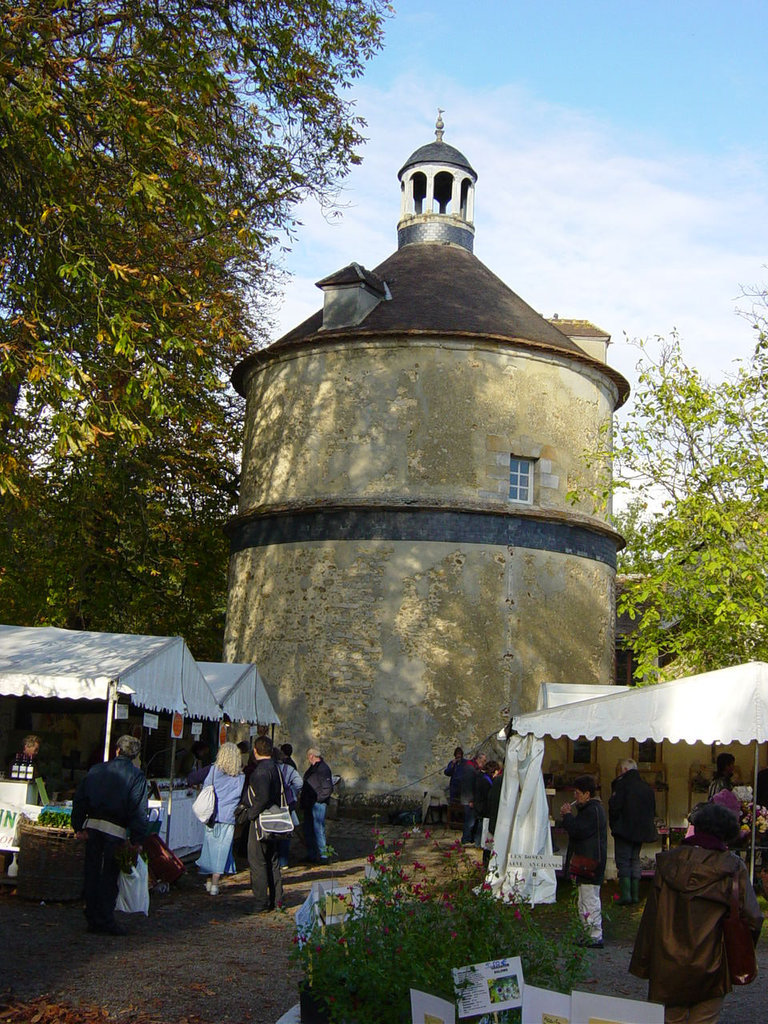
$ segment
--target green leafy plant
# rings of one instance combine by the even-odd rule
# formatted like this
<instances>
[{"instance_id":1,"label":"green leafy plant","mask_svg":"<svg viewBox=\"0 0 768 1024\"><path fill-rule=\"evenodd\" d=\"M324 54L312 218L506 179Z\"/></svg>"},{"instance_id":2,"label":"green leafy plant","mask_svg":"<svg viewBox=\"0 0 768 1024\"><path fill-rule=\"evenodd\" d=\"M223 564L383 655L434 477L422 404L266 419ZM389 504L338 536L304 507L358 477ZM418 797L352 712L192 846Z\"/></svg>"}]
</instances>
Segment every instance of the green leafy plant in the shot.
<instances>
[{"instance_id":1,"label":"green leafy plant","mask_svg":"<svg viewBox=\"0 0 768 1024\"><path fill-rule=\"evenodd\" d=\"M127 841L116 850L115 859L121 872L126 874L130 874L132 869L137 863L139 856L143 856L141 850L141 846Z\"/></svg>"},{"instance_id":2,"label":"green leafy plant","mask_svg":"<svg viewBox=\"0 0 768 1024\"><path fill-rule=\"evenodd\" d=\"M434 842L429 859L438 864L432 868L409 856L407 833L387 851L383 840L374 832L376 846L369 858L367 877L362 881L360 901L340 895L350 909L346 920L327 927L318 919L309 933L297 937L292 957L300 963L314 998L326 1006L331 1023L378 1024L411 1020L409 991L411 986L452 1001L455 997L452 968L520 955L526 982L568 993L584 972L586 954L582 944L584 932L576 913L556 937L546 933L535 919L535 911L520 900L497 900L484 880L482 866L457 842L446 848Z\"/></svg>"},{"instance_id":3,"label":"green leafy plant","mask_svg":"<svg viewBox=\"0 0 768 1024\"><path fill-rule=\"evenodd\" d=\"M768 402L765 395L768 376L768 342L765 292L753 296L753 313L748 316L759 333L754 353L720 380L711 382L685 360L678 336L638 344L640 354L632 403L617 422L614 436L604 435L584 460L614 466L613 491L625 495L611 519L627 543L616 565L621 583L617 597L617 612L635 624L624 640L636 660L635 677L646 683L768 658L768 459ZM600 503L605 492L591 484L586 470L575 493L580 501Z\"/></svg>"},{"instance_id":4,"label":"green leafy plant","mask_svg":"<svg viewBox=\"0 0 768 1024\"><path fill-rule=\"evenodd\" d=\"M53 811L45 810L40 813L35 823L42 827L71 829L71 817L69 811Z\"/></svg>"}]
</instances>

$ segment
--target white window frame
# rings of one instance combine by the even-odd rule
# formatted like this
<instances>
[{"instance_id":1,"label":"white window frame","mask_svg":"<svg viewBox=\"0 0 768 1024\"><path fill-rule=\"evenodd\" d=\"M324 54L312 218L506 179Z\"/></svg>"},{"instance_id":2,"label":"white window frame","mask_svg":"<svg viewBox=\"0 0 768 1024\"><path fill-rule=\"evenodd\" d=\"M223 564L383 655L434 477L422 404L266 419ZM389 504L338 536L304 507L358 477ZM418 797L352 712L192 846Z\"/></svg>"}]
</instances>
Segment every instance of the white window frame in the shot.
<instances>
[{"instance_id":1,"label":"white window frame","mask_svg":"<svg viewBox=\"0 0 768 1024\"><path fill-rule=\"evenodd\" d=\"M509 491L509 500L516 503L531 505L533 502L534 474L534 464L535 460L510 454Z\"/></svg>"}]
</instances>

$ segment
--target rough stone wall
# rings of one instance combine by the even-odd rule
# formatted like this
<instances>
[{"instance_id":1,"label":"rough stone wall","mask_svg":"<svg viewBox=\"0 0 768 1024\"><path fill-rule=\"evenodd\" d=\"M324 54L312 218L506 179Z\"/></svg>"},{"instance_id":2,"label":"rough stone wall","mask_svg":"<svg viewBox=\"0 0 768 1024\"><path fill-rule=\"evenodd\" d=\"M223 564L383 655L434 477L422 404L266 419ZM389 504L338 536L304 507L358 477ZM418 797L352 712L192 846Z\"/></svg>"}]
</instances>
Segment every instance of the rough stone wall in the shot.
<instances>
[{"instance_id":1,"label":"rough stone wall","mask_svg":"<svg viewBox=\"0 0 768 1024\"><path fill-rule=\"evenodd\" d=\"M248 404L240 510L300 501L361 500L390 496L396 501L433 500L442 503L507 503L509 454L543 460L535 500L537 506L592 513L589 491L599 486L596 467L586 467L584 452L595 448L600 432L610 421L617 394L607 377L558 356L535 354L508 346L421 339L321 347L284 354L253 374L248 384ZM573 507L565 494L578 487L585 496Z\"/></svg>"},{"instance_id":2,"label":"rough stone wall","mask_svg":"<svg viewBox=\"0 0 768 1024\"><path fill-rule=\"evenodd\" d=\"M332 539L246 546L232 555L224 658L257 662L282 718L284 735L299 749L317 742L350 788L373 795L407 787L413 795L444 781L442 774L420 780L446 763L457 741L470 748L505 725L511 713L534 709L540 682L612 682L614 569L603 561L571 553L459 541L348 540ZM611 417L617 395L608 377L560 356L493 343L406 337L286 350L259 368L249 377L240 516L288 509L306 513L336 504L371 505L386 510L416 506L548 516L601 529L588 498L574 508L565 495L575 485L598 486L596 471L582 459ZM508 500L510 454L537 460L533 506L514 505Z\"/></svg>"},{"instance_id":3,"label":"rough stone wall","mask_svg":"<svg viewBox=\"0 0 768 1024\"><path fill-rule=\"evenodd\" d=\"M286 544L240 551L233 557L225 658L236 661L256 661L280 712L284 733L300 752L311 742L320 744L334 770L343 775L349 788L370 793L387 793L405 786L415 795L444 779L439 775L421 783L421 778L447 762L457 741L469 748L505 725L511 713L534 708L541 681L611 682L613 629L612 569L601 563L565 555L494 546L339 541L310 544Z\"/></svg>"}]
</instances>

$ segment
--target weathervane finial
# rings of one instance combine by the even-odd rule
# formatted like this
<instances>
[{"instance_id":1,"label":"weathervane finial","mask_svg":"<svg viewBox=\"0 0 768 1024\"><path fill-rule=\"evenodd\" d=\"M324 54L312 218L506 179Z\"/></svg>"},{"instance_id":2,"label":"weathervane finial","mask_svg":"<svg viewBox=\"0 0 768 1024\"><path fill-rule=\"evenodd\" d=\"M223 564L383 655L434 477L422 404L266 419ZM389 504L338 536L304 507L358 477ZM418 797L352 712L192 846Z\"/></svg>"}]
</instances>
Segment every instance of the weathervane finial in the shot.
<instances>
[{"instance_id":1,"label":"weathervane finial","mask_svg":"<svg viewBox=\"0 0 768 1024\"><path fill-rule=\"evenodd\" d=\"M438 108L438 117L437 117L435 134L437 142L443 142L444 127L444 123L442 118L443 108Z\"/></svg>"}]
</instances>

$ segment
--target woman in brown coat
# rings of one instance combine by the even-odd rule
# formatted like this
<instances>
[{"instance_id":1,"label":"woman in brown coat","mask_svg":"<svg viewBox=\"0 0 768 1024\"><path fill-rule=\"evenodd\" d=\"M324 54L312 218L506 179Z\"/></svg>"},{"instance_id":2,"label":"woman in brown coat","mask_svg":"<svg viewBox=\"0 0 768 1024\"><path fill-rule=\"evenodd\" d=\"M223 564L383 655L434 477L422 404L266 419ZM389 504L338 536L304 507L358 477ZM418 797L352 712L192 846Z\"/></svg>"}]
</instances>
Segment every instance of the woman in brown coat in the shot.
<instances>
[{"instance_id":1,"label":"woman in brown coat","mask_svg":"<svg viewBox=\"0 0 768 1024\"><path fill-rule=\"evenodd\" d=\"M722 920L728 914L734 878L738 875L740 912L752 931L756 943L762 923L762 916L743 861L728 850L726 843L738 836L738 825L733 814L718 804L701 804L691 815L694 833L673 850L658 855L653 887L645 908L629 968L630 972L649 981L649 1001L664 1003L666 1024L681 1022L712 1024L718 1020L724 997L732 989L723 942Z\"/></svg>"}]
</instances>

